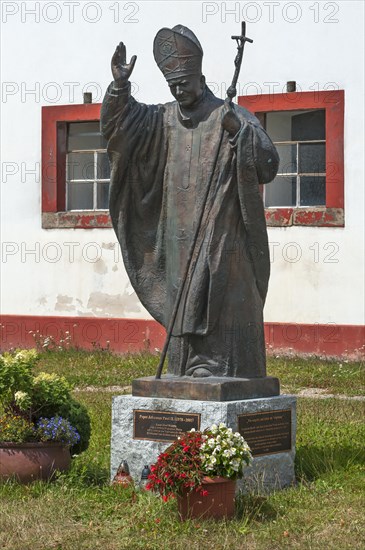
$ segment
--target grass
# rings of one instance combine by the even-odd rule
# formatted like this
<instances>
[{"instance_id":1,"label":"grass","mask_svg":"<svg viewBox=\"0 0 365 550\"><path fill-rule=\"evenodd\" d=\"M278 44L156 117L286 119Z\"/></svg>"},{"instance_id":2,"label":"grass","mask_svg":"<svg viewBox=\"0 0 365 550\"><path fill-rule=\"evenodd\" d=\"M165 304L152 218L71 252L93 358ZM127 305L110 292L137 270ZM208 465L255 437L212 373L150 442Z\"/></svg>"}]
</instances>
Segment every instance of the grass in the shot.
<instances>
[{"instance_id":1,"label":"grass","mask_svg":"<svg viewBox=\"0 0 365 550\"><path fill-rule=\"evenodd\" d=\"M348 362L344 360L335 361L316 358L302 358L294 356L289 358L283 357L268 357L268 374L279 377L281 384L289 391L295 393L306 388L319 388L327 390L328 393L337 394L344 394L350 396L355 396L365 395L365 374L364 363L360 362Z\"/></svg>"},{"instance_id":2,"label":"grass","mask_svg":"<svg viewBox=\"0 0 365 550\"><path fill-rule=\"evenodd\" d=\"M79 387L92 386L106 387L115 385L124 386L129 385L134 378L154 375L158 364L159 356L145 353L134 355L119 356L99 349L93 353L71 349L55 352L43 352L38 368L47 372L54 372L65 375L69 381ZM267 364L268 375L280 377L279 378L286 391L296 393L302 389L310 387L326 389L328 393L352 395L365 395L365 387L364 364L359 362L327 361L316 358L305 359L297 357L268 357Z\"/></svg>"},{"instance_id":3,"label":"grass","mask_svg":"<svg viewBox=\"0 0 365 550\"><path fill-rule=\"evenodd\" d=\"M364 447L365 435L364 415L365 409L365 403L356 401L342 401L334 399L323 400L309 399L299 399L297 406L297 437L296 472L298 479L311 480L319 479L323 475L334 474L345 471L353 467L357 468L365 463Z\"/></svg>"},{"instance_id":4,"label":"grass","mask_svg":"<svg viewBox=\"0 0 365 550\"><path fill-rule=\"evenodd\" d=\"M109 486L110 424L112 394L102 388L108 385L128 385L133 377L153 373L157 358L149 356L118 358L104 352L89 353L70 351L43 354L40 369L61 372L82 389L75 394L90 410L93 431L89 449L73 460L71 471L50 483L39 482L24 486L9 482L0 487L1 512L0 517L0 548L8 550L67 550L98 549L109 550L206 549L314 549L361 549L365 547L364 494L364 402L351 400L298 398L297 454L296 459L297 486L268 496L249 495L238 498L237 519L228 522L190 521L182 523L177 520L176 501L164 503L157 497ZM345 393L352 379L358 388L358 364L348 364L346 377L333 377L328 363L312 360L308 363L297 360L270 359L270 373L278 375L286 386L304 388L310 377L312 386L319 387L327 379L332 382L331 393ZM100 385L99 392L84 391L87 385ZM310 374L316 363L322 370L318 375ZM106 381L102 380L102 366L106 369ZM338 363L332 363L334 372L338 371Z\"/></svg>"},{"instance_id":5,"label":"grass","mask_svg":"<svg viewBox=\"0 0 365 550\"><path fill-rule=\"evenodd\" d=\"M113 386L123 386L130 385L133 379L155 374L158 362L159 356L145 353L120 356L105 351L99 350L92 353L85 351L71 349L54 352L46 352L41 355L41 360L38 365L37 370L41 371L52 372L63 375L73 384L79 387L94 386L102 387Z\"/></svg>"}]
</instances>

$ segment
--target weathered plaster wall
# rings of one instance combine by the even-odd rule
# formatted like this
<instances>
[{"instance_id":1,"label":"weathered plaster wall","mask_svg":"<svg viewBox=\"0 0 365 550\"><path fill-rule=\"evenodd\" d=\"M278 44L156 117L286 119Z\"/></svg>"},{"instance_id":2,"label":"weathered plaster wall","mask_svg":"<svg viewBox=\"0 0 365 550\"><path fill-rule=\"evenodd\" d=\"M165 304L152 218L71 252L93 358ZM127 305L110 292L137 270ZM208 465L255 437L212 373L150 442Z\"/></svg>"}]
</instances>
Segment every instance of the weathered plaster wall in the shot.
<instances>
[{"instance_id":1,"label":"weathered plaster wall","mask_svg":"<svg viewBox=\"0 0 365 550\"><path fill-rule=\"evenodd\" d=\"M284 91L286 81L295 79L302 90L339 88L345 90L345 228L290 227L269 229L272 255L272 275L265 313L267 321L285 322L363 324L364 175L363 170L363 48L362 39L363 2L352 1L317 2L120 2L118 14L115 1L70 3L54 2L40 4L39 23L28 10L35 8L37 2L2 2L2 42L6 47L2 54L2 183L1 200L2 273L1 302L2 312L6 314L98 316L149 318L130 287L112 229L75 230L69 229L45 230L41 228L40 186L41 106L54 104L81 103L83 89L93 92L95 101L101 101L101 92L110 82L110 59L116 45L121 40L127 43L127 55L137 54L138 58L133 77L136 99L149 103L170 101L168 88L153 59L152 50L153 38L160 27L182 23L192 27L198 36L205 52L204 71L212 89L223 98L232 77L235 46L229 35L238 33L242 16L246 17L248 34L255 43L247 46L240 81L240 95Z\"/></svg>"}]
</instances>

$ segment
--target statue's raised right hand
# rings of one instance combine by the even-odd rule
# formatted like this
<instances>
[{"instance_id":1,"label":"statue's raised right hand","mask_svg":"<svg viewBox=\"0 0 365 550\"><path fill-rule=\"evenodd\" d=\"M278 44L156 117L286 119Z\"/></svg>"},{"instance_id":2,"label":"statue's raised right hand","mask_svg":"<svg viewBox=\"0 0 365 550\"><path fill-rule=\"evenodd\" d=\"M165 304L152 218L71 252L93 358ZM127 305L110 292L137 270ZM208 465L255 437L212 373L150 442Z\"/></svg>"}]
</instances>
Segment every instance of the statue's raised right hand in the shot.
<instances>
[{"instance_id":1,"label":"statue's raised right hand","mask_svg":"<svg viewBox=\"0 0 365 550\"><path fill-rule=\"evenodd\" d=\"M133 70L137 57L135 55L131 57L130 63L126 64L126 48L123 42L120 42L116 49L111 62L112 73L115 81L117 82L126 83L128 80Z\"/></svg>"}]
</instances>

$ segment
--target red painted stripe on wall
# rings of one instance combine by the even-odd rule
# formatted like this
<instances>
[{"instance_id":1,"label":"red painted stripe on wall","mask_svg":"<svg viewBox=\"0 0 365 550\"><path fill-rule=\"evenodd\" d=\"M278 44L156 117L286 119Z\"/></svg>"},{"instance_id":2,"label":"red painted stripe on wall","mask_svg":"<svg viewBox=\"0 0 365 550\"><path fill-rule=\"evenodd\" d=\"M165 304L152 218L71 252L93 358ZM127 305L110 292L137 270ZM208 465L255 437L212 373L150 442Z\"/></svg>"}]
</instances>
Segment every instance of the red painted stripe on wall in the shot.
<instances>
[{"instance_id":1,"label":"red painted stripe on wall","mask_svg":"<svg viewBox=\"0 0 365 550\"><path fill-rule=\"evenodd\" d=\"M1 315L0 320L0 346L3 351L17 347L28 348L38 346L51 347L55 343L64 347L75 346L89 350L97 348L109 349L117 353L136 352L144 350L155 351L162 350L165 334L163 327L153 320L140 320L84 317L34 316L20 315ZM365 327L361 325L339 325L334 323L322 324L265 323L265 339L268 353L290 353L323 355L331 357L339 357L343 356L354 359L365 359Z\"/></svg>"},{"instance_id":2,"label":"red painted stripe on wall","mask_svg":"<svg viewBox=\"0 0 365 550\"><path fill-rule=\"evenodd\" d=\"M105 318L82 317L36 316L28 316L2 315L0 319L1 328L0 341L1 350L20 346L26 348L33 347L37 344L46 347L54 341L65 348L70 345L89 350L97 348L103 348L120 353L159 349L163 346L164 338L164 328L155 321Z\"/></svg>"}]
</instances>

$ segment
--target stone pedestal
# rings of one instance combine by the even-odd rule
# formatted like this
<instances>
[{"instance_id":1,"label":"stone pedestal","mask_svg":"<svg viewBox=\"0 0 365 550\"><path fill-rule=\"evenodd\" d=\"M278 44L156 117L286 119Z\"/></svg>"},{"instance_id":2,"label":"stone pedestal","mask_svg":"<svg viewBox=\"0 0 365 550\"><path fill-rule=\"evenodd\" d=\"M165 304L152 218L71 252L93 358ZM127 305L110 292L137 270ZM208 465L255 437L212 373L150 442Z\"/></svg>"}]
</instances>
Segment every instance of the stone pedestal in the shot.
<instances>
[{"instance_id":1,"label":"stone pedestal","mask_svg":"<svg viewBox=\"0 0 365 550\"><path fill-rule=\"evenodd\" d=\"M279 379L274 377L243 378L231 377L216 377L212 376L204 378L194 378L190 376L181 376L163 375L159 380L154 377L146 377L133 380L132 385L132 395L140 397L152 397L207 401L229 401L276 396L280 394L280 388Z\"/></svg>"},{"instance_id":2,"label":"stone pedestal","mask_svg":"<svg viewBox=\"0 0 365 550\"><path fill-rule=\"evenodd\" d=\"M127 460L132 477L138 482L144 465L154 463L161 452L177 437L181 430L186 431L191 427L203 430L213 424L223 422L234 431L240 431L253 449L254 459L252 466L246 469L245 477L239 484L241 488L262 492L269 492L295 483L294 466L296 432L296 397L288 395L232 401L205 401L131 396L113 397L112 416L111 462L111 477L113 478L121 460Z\"/></svg>"}]
</instances>

